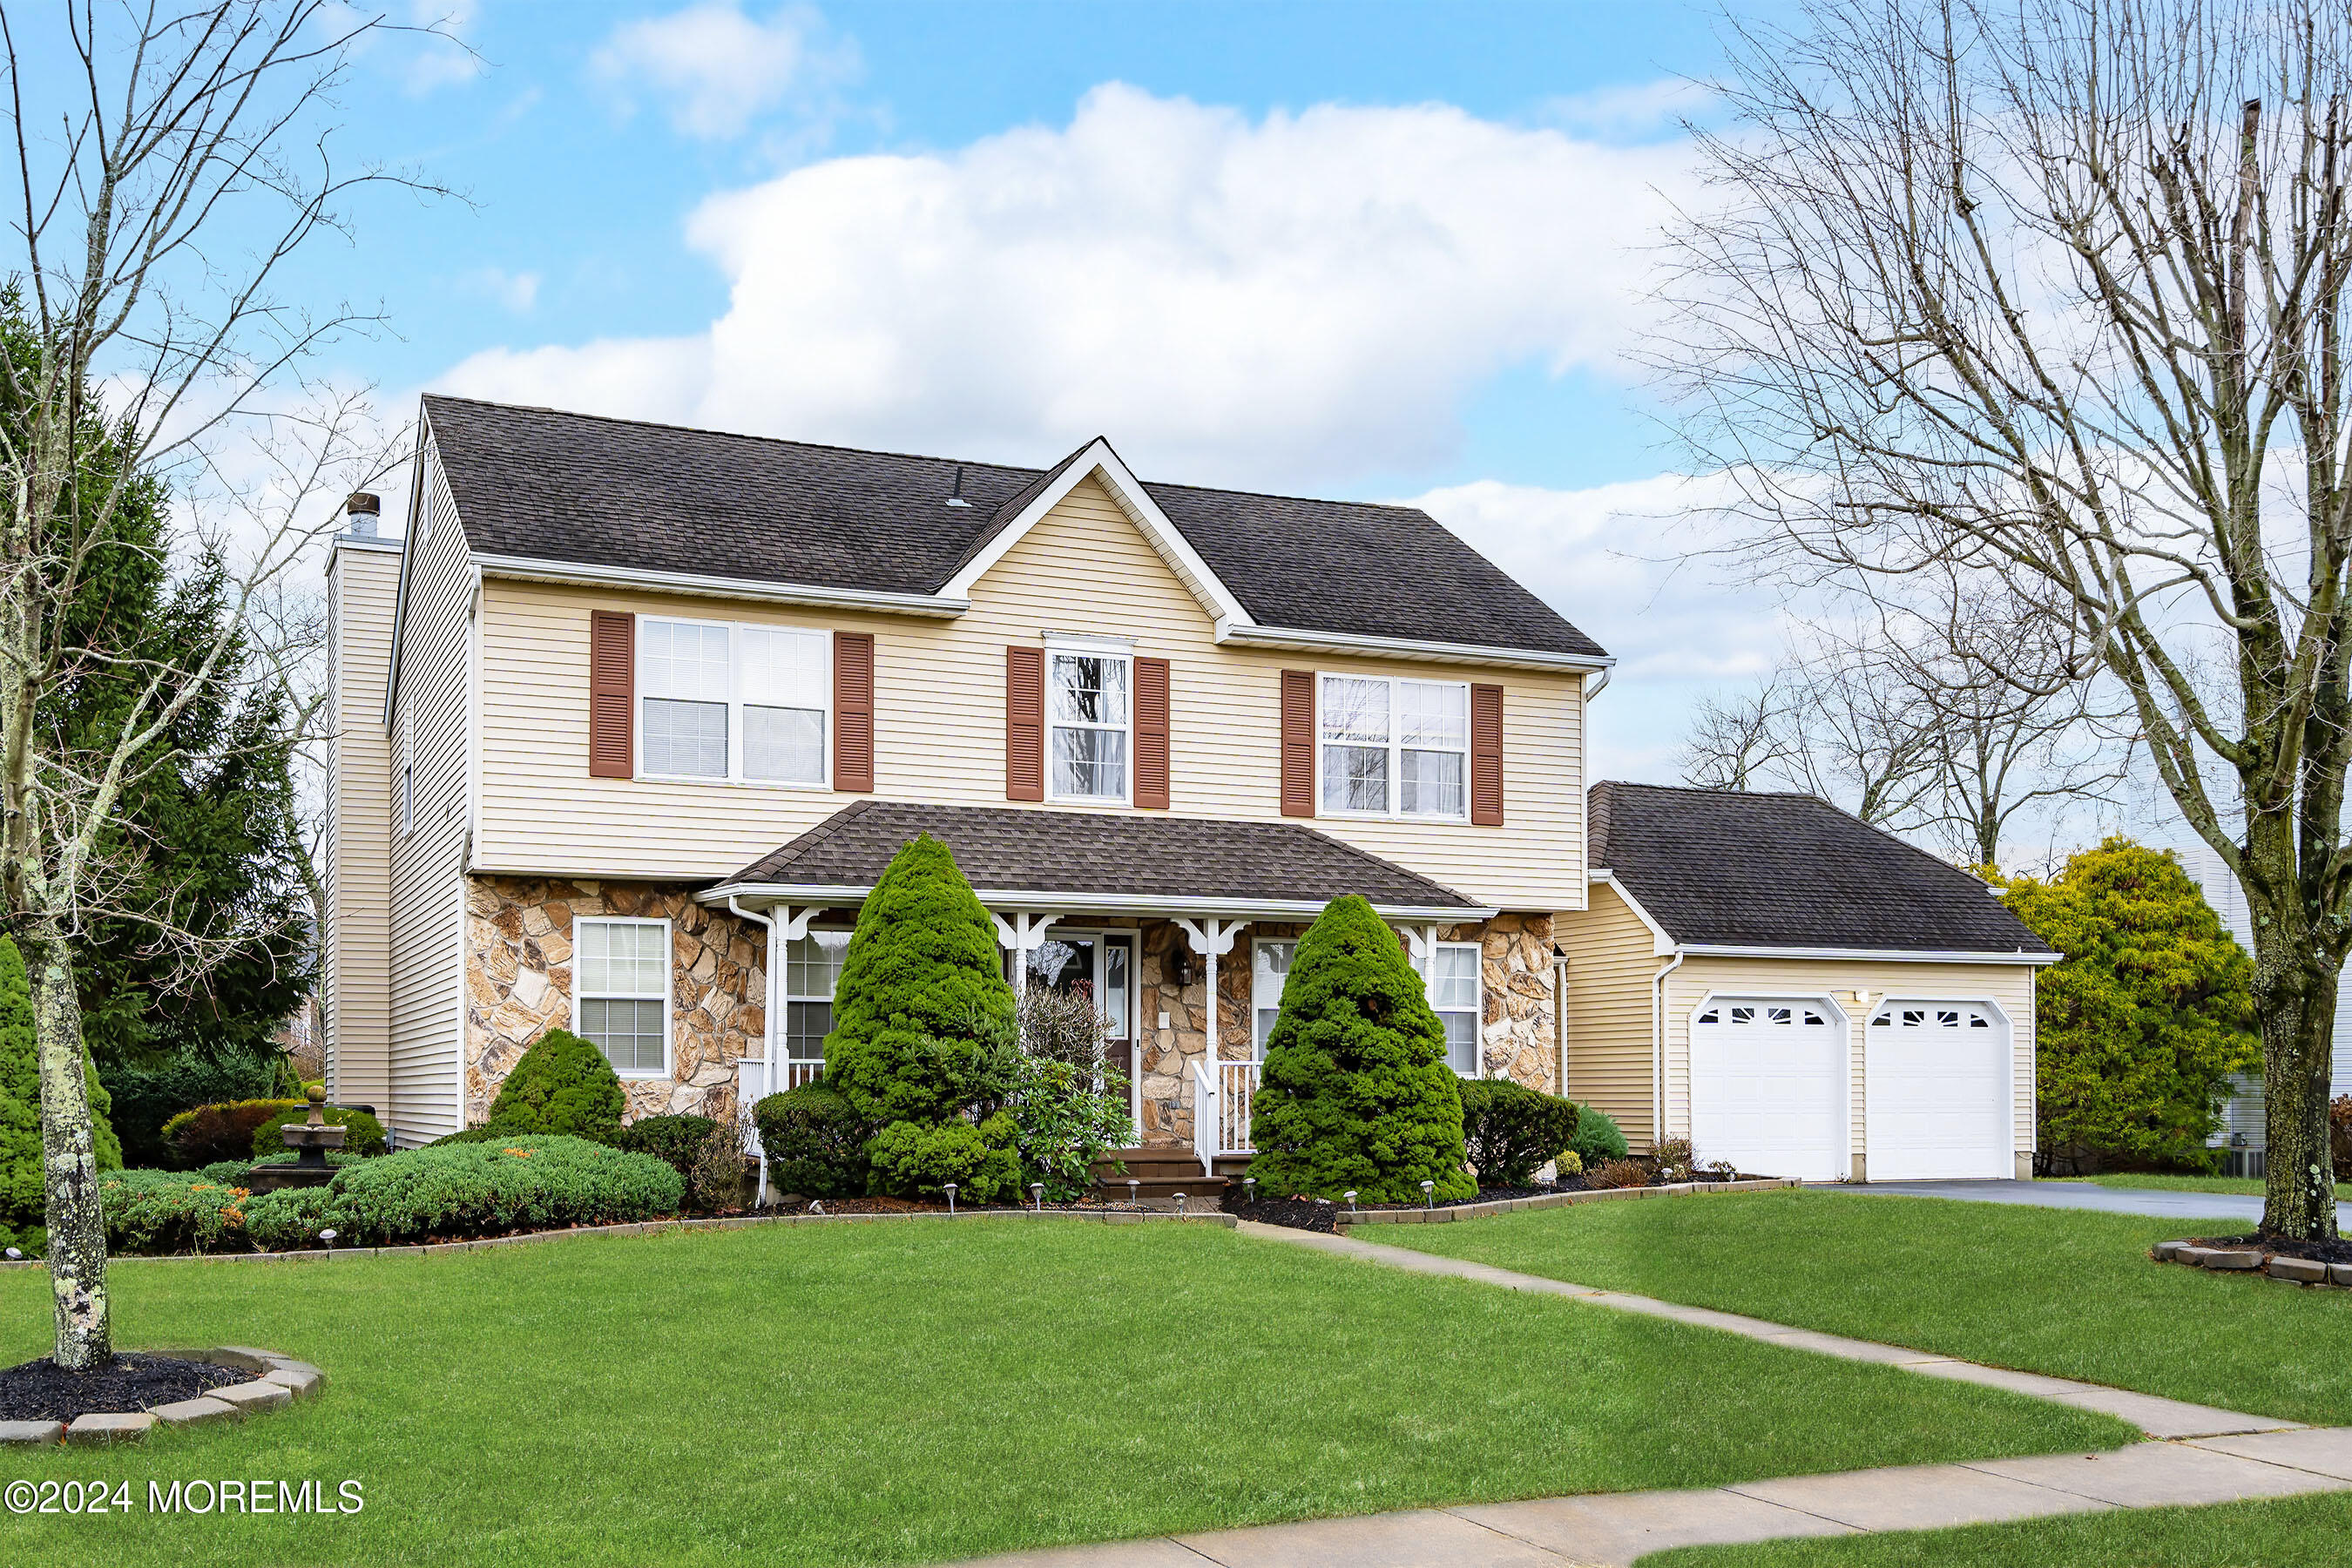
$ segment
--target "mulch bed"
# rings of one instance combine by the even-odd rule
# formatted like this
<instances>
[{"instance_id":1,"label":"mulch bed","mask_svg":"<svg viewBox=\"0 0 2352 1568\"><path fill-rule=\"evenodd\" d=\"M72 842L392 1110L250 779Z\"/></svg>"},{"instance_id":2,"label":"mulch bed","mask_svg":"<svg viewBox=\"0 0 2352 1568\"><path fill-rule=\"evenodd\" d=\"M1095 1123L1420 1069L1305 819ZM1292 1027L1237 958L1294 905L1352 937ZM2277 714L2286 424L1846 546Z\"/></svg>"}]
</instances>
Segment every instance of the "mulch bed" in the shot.
<instances>
[{"instance_id":1,"label":"mulch bed","mask_svg":"<svg viewBox=\"0 0 2352 1568\"><path fill-rule=\"evenodd\" d=\"M796 1197L776 1203L768 1212L780 1215L805 1215L814 1213L831 1215L912 1213L945 1215L949 1209L944 1200L912 1200L886 1196L809 1200ZM1046 1203L1046 1211L1113 1212L1148 1212L1147 1205L1122 1201L1111 1202L1088 1200L1071 1203ZM978 1205L958 1202L956 1213L978 1215L1007 1213L1032 1208L1032 1205Z\"/></svg>"},{"instance_id":2,"label":"mulch bed","mask_svg":"<svg viewBox=\"0 0 2352 1568\"><path fill-rule=\"evenodd\" d=\"M108 1366L83 1373L61 1370L47 1357L0 1371L0 1420L69 1422L80 1415L97 1413L134 1413L198 1396L212 1389L250 1380L252 1373L211 1363L128 1352L117 1355Z\"/></svg>"},{"instance_id":3,"label":"mulch bed","mask_svg":"<svg viewBox=\"0 0 2352 1568\"><path fill-rule=\"evenodd\" d=\"M1244 1200L1241 1186L1227 1187L1222 1205L1223 1211L1245 1220L1329 1233L1337 1230L1337 1216L1346 1205L1328 1200L1298 1195ZM1360 1203L1356 1207L1366 1212L1431 1207L1446 1208L1586 1189L1585 1178L1573 1175L1556 1184L1539 1184L1527 1187L1482 1187L1475 1197L1444 1201L1429 1206L1422 1203Z\"/></svg>"},{"instance_id":4,"label":"mulch bed","mask_svg":"<svg viewBox=\"0 0 2352 1568\"><path fill-rule=\"evenodd\" d=\"M2221 1248L2257 1248L2268 1254L2329 1263L2352 1263L2352 1240L2299 1240L2266 1236L2258 1233L2226 1237L2195 1238L2193 1244L2200 1247Z\"/></svg>"}]
</instances>

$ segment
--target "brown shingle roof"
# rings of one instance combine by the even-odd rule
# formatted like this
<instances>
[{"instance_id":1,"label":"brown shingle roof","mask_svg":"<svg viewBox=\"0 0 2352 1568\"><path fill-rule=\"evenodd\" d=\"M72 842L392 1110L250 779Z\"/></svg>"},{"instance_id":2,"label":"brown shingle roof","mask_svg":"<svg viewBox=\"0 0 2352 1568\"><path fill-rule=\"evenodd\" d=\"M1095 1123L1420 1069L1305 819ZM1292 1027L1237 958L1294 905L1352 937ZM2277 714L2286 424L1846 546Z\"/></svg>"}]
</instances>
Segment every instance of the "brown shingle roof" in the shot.
<instances>
[{"instance_id":1,"label":"brown shingle roof","mask_svg":"<svg viewBox=\"0 0 2352 1568\"><path fill-rule=\"evenodd\" d=\"M1300 825L1082 811L940 805L867 800L855 803L732 876L721 885L869 888L903 845L925 831L950 846L967 879L979 889L1077 895L1097 894L1221 900L1277 900L1318 904L1346 894L1360 894L1377 906L1472 910L1480 906L1433 880Z\"/></svg>"}]
</instances>

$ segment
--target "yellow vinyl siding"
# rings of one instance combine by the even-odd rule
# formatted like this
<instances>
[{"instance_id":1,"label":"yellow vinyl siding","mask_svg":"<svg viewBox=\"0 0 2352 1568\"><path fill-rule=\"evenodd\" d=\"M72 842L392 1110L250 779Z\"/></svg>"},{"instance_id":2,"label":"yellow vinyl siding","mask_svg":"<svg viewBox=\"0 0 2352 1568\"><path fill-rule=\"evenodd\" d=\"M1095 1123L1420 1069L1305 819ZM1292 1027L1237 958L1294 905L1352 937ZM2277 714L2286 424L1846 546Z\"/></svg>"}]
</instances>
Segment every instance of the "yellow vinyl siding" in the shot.
<instances>
[{"instance_id":1,"label":"yellow vinyl siding","mask_svg":"<svg viewBox=\"0 0 2352 1568\"><path fill-rule=\"evenodd\" d=\"M1867 1171L1866 1108L1862 1035L1868 1018L1887 998L1989 1000L1996 1004L2011 1021L2013 1088L2013 1152L2030 1154L2034 1138L2034 968L2028 965L1694 956L1668 977L1665 1029L1667 1126L1670 1134L1688 1136L1690 1129L1689 1028L1694 1011L1707 994L1829 995L1849 1015L1851 1146ZM1858 988L1871 994L1870 1006L1858 1009L1845 994Z\"/></svg>"},{"instance_id":2,"label":"yellow vinyl siding","mask_svg":"<svg viewBox=\"0 0 2352 1568\"><path fill-rule=\"evenodd\" d=\"M1004 806L1004 648L1057 632L1129 637L1139 654L1169 658L1171 668L1171 812L1181 816L1278 819L1279 670L1287 668L1495 682L1505 687L1505 826L1321 818L1311 825L1499 909L1554 910L1581 907L1583 749L1580 677L1218 647L1211 619L1098 482L1087 479L978 581L971 609L952 622L856 613L808 612L648 593L608 592L498 580L486 584L481 615L480 809L474 869L567 877L699 878L724 876L790 839L856 797L820 789L593 779L587 776L588 619L592 608L867 632L876 637L876 795L887 798ZM1129 809L1048 804L1045 810ZM410 638L445 635L412 626Z\"/></svg>"},{"instance_id":3,"label":"yellow vinyl siding","mask_svg":"<svg viewBox=\"0 0 2352 1568\"><path fill-rule=\"evenodd\" d=\"M459 1130L459 942L467 793L466 698L470 563L446 481L429 446L420 474L422 500L407 562L405 640L397 674L399 688L390 738L394 778L385 816L392 840L391 1027L389 1110L404 1145ZM414 756L414 826L404 835L396 819L402 726L408 726Z\"/></svg>"},{"instance_id":4,"label":"yellow vinyl siding","mask_svg":"<svg viewBox=\"0 0 2352 1568\"><path fill-rule=\"evenodd\" d=\"M332 730L326 749L328 806L320 858L325 894L320 994L322 1029L327 1041L328 1091L339 1102L383 1106L389 1090L389 752L382 722L399 563L395 549L339 544L329 567L329 647Z\"/></svg>"},{"instance_id":5,"label":"yellow vinyl siding","mask_svg":"<svg viewBox=\"0 0 2352 1568\"><path fill-rule=\"evenodd\" d=\"M1653 1140L1654 977L1667 960L1655 955L1654 935L1610 883L1594 883L1588 909L1559 914L1555 922L1555 942L1568 954L1568 1097L1590 1103L1614 1118L1635 1151L1647 1151Z\"/></svg>"}]
</instances>

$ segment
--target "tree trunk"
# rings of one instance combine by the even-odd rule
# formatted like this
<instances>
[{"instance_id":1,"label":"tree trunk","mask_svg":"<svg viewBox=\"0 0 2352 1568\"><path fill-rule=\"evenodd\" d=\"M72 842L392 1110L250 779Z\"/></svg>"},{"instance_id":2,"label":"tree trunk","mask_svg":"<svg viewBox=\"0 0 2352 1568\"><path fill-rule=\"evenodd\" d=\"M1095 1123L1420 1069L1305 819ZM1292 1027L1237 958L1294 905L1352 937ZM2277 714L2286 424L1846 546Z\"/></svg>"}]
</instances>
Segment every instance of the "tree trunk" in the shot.
<instances>
[{"instance_id":1,"label":"tree trunk","mask_svg":"<svg viewBox=\"0 0 2352 1568\"><path fill-rule=\"evenodd\" d=\"M2255 962L2254 997L2263 1042L2267 1153L2264 1214L2260 1227L2264 1234L2297 1239L2333 1239L2338 1235L2328 1112L2339 960L2326 953L2294 904L2298 895L2291 879L2287 898L2263 902L2258 889L2249 886Z\"/></svg>"},{"instance_id":2,"label":"tree trunk","mask_svg":"<svg viewBox=\"0 0 2352 1568\"><path fill-rule=\"evenodd\" d=\"M87 1371L105 1365L113 1357L103 1214L99 1194L92 1114L85 1076L86 1056L68 943L55 929L39 929L26 942L38 1053L48 1258L54 1300L56 1363L69 1370Z\"/></svg>"}]
</instances>

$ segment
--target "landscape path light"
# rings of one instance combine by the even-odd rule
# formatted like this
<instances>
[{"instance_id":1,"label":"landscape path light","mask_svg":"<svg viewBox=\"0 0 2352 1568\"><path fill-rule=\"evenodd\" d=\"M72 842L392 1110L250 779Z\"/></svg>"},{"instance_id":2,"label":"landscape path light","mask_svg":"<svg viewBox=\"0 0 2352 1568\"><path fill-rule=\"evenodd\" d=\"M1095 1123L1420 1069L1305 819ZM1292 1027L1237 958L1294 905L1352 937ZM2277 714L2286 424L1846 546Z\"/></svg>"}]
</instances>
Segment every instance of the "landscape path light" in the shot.
<instances>
[{"instance_id":1,"label":"landscape path light","mask_svg":"<svg viewBox=\"0 0 2352 1568\"><path fill-rule=\"evenodd\" d=\"M954 1183L948 1183L944 1184L943 1190L948 1201L950 1217L954 1217L956 1213L956 1195L958 1189L958 1184Z\"/></svg>"},{"instance_id":2,"label":"landscape path light","mask_svg":"<svg viewBox=\"0 0 2352 1568\"><path fill-rule=\"evenodd\" d=\"M1036 1211L1042 1213L1042 1196L1044 1186L1043 1182L1033 1182L1030 1185L1033 1195L1034 1204Z\"/></svg>"},{"instance_id":3,"label":"landscape path light","mask_svg":"<svg viewBox=\"0 0 2352 1568\"><path fill-rule=\"evenodd\" d=\"M1246 1176L1244 1181L1245 1192L1245 1204L1255 1204L1255 1188L1256 1184L1256 1179L1253 1176Z\"/></svg>"},{"instance_id":4,"label":"landscape path light","mask_svg":"<svg viewBox=\"0 0 2352 1568\"><path fill-rule=\"evenodd\" d=\"M1358 1194L1357 1190L1349 1190L1342 1194L1349 1205L1350 1213L1358 1212L1357 1205Z\"/></svg>"},{"instance_id":5,"label":"landscape path light","mask_svg":"<svg viewBox=\"0 0 2352 1568\"><path fill-rule=\"evenodd\" d=\"M1425 1205L1433 1211L1433 1180L1424 1179L1419 1184L1424 1194Z\"/></svg>"},{"instance_id":6,"label":"landscape path light","mask_svg":"<svg viewBox=\"0 0 2352 1568\"><path fill-rule=\"evenodd\" d=\"M1187 1194L1180 1192L1174 1194L1174 1199L1176 1205L1176 1211L1180 1216L1185 1215Z\"/></svg>"},{"instance_id":7,"label":"landscape path light","mask_svg":"<svg viewBox=\"0 0 2352 1568\"><path fill-rule=\"evenodd\" d=\"M1129 1190L1129 1200L1131 1205L1139 1205L1139 1179L1130 1177L1127 1181L1127 1184Z\"/></svg>"}]
</instances>

